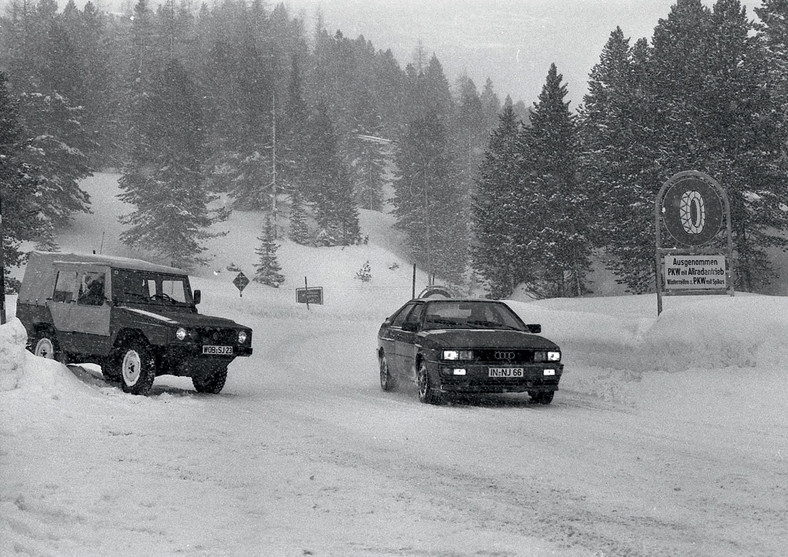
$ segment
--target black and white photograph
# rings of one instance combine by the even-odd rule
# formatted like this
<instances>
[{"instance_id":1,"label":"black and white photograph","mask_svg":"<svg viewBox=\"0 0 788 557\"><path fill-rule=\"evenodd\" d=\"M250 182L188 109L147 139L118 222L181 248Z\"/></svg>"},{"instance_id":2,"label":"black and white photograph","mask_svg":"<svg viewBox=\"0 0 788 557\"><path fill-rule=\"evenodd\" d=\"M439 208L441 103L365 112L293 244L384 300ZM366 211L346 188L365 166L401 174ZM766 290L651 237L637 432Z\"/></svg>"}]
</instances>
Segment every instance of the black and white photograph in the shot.
<instances>
[{"instance_id":1,"label":"black and white photograph","mask_svg":"<svg viewBox=\"0 0 788 557\"><path fill-rule=\"evenodd\" d=\"M0 526L0 557L778 557L788 554L788 0L0 0Z\"/></svg>"}]
</instances>

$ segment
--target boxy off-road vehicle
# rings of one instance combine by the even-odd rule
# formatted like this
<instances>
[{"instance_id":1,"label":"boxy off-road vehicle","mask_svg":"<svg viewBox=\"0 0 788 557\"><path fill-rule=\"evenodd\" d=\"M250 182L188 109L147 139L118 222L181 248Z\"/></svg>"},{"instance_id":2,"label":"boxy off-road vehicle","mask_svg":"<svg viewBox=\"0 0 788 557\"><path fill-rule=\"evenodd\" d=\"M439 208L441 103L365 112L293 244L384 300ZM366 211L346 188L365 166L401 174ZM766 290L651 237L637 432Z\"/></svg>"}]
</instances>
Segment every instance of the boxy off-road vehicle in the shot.
<instances>
[{"instance_id":1,"label":"boxy off-road vehicle","mask_svg":"<svg viewBox=\"0 0 788 557\"><path fill-rule=\"evenodd\" d=\"M251 356L252 330L227 319L199 314L196 307L200 300L200 290L191 291L188 274L178 269L133 259L72 253L31 252L18 298L16 314L28 332L28 349L36 355L59 360L65 364L75 361L99 364L106 379L120 382L124 392L147 395L156 376L166 374L191 377L195 389L200 392L217 393L224 387L229 365L237 356Z\"/></svg>"}]
</instances>

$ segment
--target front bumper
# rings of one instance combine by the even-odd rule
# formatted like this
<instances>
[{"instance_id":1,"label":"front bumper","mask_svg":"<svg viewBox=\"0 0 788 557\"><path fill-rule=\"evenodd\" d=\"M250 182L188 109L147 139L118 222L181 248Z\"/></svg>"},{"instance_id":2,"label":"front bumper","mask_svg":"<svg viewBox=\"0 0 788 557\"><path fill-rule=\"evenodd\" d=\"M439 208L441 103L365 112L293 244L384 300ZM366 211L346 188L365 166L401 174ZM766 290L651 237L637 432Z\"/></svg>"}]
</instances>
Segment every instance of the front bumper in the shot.
<instances>
[{"instance_id":1,"label":"front bumper","mask_svg":"<svg viewBox=\"0 0 788 557\"><path fill-rule=\"evenodd\" d=\"M518 364L507 366L501 366L497 364L472 364L439 362L427 367L432 369L433 384L439 391L449 393L495 393L518 392L552 392L558 390L558 386L563 370L563 363ZM491 377L491 369L508 369L508 372L519 376L497 377ZM460 374L454 370L464 370L465 374ZM520 377L519 369L523 371Z\"/></svg>"},{"instance_id":2,"label":"front bumper","mask_svg":"<svg viewBox=\"0 0 788 557\"><path fill-rule=\"evenodd\" d=\"M161 373L179 376L201 377L210 375L216 371L226 367L237 357L249 357L252 353L252 346L240 345L233 346L233 354L225 355L202 354L202 345L188 343L190 344L169 344L160 354L160 365Z\"/></svg>"}]
</instances>

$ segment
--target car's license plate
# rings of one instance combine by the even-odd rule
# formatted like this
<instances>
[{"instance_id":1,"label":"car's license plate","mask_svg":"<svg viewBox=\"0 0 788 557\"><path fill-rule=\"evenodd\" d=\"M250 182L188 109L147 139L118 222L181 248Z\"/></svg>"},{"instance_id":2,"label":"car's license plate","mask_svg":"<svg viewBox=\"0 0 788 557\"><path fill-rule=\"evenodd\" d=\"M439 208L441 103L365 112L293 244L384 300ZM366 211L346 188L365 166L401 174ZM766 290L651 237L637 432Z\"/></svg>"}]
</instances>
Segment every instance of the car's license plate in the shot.
<instances>
[{"instance_id":1,"label":"car's license plate","mask_svg":"<svg viewBox=\"0 0 788 557\"><path fill-rule=\"evenodd\" d=\"M203 354L220 355L233 355L233 347L231 346L203 345Z\"/></svg>"},{"instance_id":2,"label":"car's license plate","mask_svg":"<svg viewBox=\"0 0 788 557\"><path fill-rule=\"evenodd\" d=\"M495 378L515 378L524 376L524 372L523 368L501 368L493 367L488 369L488 377Z\"/></svg>"}]
</instances>

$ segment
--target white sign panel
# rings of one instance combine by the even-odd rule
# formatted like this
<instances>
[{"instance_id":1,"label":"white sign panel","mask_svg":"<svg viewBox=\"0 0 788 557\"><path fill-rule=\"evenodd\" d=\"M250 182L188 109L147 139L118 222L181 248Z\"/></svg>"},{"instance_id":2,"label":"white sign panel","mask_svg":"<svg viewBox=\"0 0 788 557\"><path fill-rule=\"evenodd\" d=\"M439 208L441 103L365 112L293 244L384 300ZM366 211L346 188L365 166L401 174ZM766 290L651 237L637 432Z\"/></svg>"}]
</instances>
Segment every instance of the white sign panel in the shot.
<instances>
[{"instance_id":1,"label":"white sign panel","mask_svg":"<svg viewBox=\"0 0 788 557\"><path fill-rule=\"evenodd\" d=\"M726 257L724 255L666 255L664 261L664 268L665 290L694 290L727 289Z\"/></svg>"}]
</instances>

